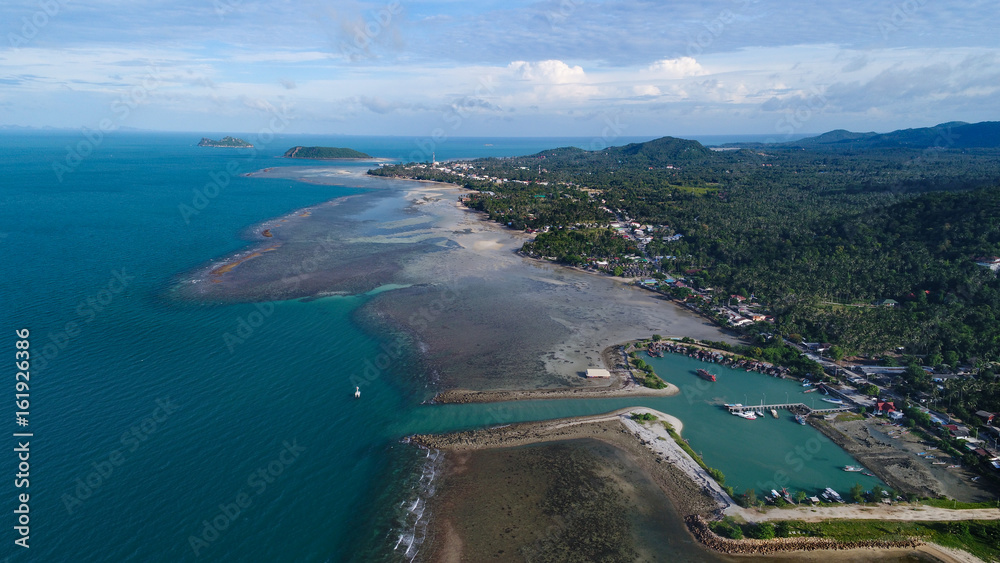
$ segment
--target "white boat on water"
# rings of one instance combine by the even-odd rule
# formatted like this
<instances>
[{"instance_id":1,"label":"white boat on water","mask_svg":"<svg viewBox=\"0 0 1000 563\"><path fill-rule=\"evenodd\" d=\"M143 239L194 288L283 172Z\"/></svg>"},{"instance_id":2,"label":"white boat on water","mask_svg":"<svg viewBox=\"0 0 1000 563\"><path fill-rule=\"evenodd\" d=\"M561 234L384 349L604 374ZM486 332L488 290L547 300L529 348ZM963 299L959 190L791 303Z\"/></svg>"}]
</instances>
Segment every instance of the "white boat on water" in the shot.
<instances>
[{"instance_id":1,"label":"white boat on water","mask_svg":"<svg viewBox=\"0 0 1000 563\"><path fill-rule=\"evenodd\" d=\"M776 409L770 409L770 412L773 418L777 419L778 418L778 414Z\"/></svg>"},{"instance_id":2,"label":"white boat on water","mask_svg":"<svg viewBox=\"0 0 1000 563\"><path fill-rule=\"evenodd\" d=\"M828 487L824 491L823 496L828 499L835 502L842 503L844 502L840 495L833 489Z\"/></svg>"},{"instance_id":3,"label":"white boat on water","mask_svg":"<svg viewBox=\"0 0 1000 563\"><path fill-rule=\"evenodd\" d=\"M749 420L754 420L758 417L751 411L747 411L749 412L734 412L733 414L742 418Z\"/></svg>"}]
</instances>

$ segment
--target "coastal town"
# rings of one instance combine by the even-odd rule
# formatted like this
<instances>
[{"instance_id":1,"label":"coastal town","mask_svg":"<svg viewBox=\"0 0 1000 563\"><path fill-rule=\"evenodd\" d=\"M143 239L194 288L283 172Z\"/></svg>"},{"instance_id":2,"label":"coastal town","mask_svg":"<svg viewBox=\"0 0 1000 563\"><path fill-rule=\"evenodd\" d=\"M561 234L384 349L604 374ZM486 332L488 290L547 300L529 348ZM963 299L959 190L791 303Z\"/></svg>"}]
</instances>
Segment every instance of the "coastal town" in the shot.
<instances>
[{"instance_id":1,"label":"coastal town","mask_svg":"<svg viewBox=\"0 0 1000 563\"><path fill-rule=\"evenodd\" d=\"M668 225L633 221L626 211L607 205L598 191L570 182L543 182L488 174L467 162L441 163L406 165L403 176L462 184L473 180L476 190L459 196L459 204L485 212L508 228L528 235L521 255L614 278L673 303L732 333L741 344L695 340L682 336L652 338L622 345L605 369L589 369L585 377L594 382L611 377L617 393L633 394L644 387L672 386L673 381L662 382L638 353L654 358L676 353L703 362L800 382L807 401L753 405L729 403L717 406L745 419L778 417L778 411L791 411L796 422L816 428L851 455L857 465L845 465L842 470L876 478L887 486L847 490L788 491L780 487L764 492L727 490L729 500L722 505L743 507L739 518L752 523L741 525L692 517L688 522L691 532L705 544L729 553L760 553L784 550L772 544L731 543L740 529L755 530L753 522L771 517L769 510L809 505L821 507L855 504L904 507L947 498L990 498L1000 482L1000 415L981 408L961 416L949 407L948 396L957 389L973 389L988 364L966 365L951 358L909 354L901 347L878 354L849 353L841 346L825 342L809 342L796 334L781 334L766 301L755 294L723 292L706 284L702 269L682 267L669 246L684 240L685 234ZM546 192L531 197L585 198L599 205L603 217L586 223L563 225L503 221L503 214L495 211L510 196L488 189L490 185L513 184ZM554 231L605 229L621 241L622 254L583 257L577 263L568 263L533 246L534 238ZM601 389L590 387L569 392L556 390L527 392L443 393L437 397L441 402L500 401L563 396L597 396ZM802 540L788 544L790 549L843 549L852 544L841 543L839 547ZM886 298L849 305L873 310L900 306L894 299ZM696 371L704 380L716 381L710 365ZM447 442L425 436L425 443L448 449ZM977 257L977 265L992 269L993 260ZM486 443L507 445L508 441L485 438ZM914 386L913 380L926 381L926 385ZM911 545L907 538L897 545ZM651 446L649 437L639 440Z\"/></svg>"}]
</instances>

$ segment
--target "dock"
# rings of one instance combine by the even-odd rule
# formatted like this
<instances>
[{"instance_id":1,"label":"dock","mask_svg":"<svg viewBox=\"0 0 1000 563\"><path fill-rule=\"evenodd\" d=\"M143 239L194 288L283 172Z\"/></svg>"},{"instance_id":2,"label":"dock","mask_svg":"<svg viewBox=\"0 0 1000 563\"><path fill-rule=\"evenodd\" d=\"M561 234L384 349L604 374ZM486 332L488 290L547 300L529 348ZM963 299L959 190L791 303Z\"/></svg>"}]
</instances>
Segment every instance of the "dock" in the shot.
<instances>
[{"instance_id":1,"label":"dock","mask_svg":"<svg viewBox=\"0 0 1000 563\"><path fill-rule=\"evenodd\" d=\"M730 413L734 413L750 411L755 412L766 411L770 409L781 410L802 411L808 414L824 414L847 411L853 408L846 405L834 406L831 408L814 408L802 403L785 403L783 404L751 405L738 406L726 406Z\"/></svg>"}]
</instances>

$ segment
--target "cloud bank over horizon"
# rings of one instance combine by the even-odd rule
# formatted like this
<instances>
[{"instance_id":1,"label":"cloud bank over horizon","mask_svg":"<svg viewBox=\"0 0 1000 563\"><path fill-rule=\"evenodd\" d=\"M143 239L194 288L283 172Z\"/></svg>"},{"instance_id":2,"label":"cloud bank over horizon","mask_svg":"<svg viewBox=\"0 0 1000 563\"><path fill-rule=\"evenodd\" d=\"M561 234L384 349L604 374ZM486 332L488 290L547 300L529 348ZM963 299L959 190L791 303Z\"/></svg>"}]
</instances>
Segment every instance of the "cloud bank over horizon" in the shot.
<instances>
[{"instance_id":1,"label":"cloud bank over horizon","mask_svg":"<svg viewBox=\"0 0 1000 563\"><path fill-rule=\"evenodd\" d=\"M449 136L592 136L612 117L630 135L757 134L783 136L840 129L885 131L952 121L996 120L1000 112L1000 39L993 30L1000 19L1000 5L987 1L913 0L831 3L808 0L791 4L769 0L714 0L683 2L561 0L463 3L446 0L328 1L185 0L91 1L85 5L66 0L12 0L0 6L4 35L0 53L0 126L96 127L105 118L121 126L162 130L253 131L266 124L277 107L292 117L287 133L426 135L440 128Z\"/></svg>"}]
</instances>

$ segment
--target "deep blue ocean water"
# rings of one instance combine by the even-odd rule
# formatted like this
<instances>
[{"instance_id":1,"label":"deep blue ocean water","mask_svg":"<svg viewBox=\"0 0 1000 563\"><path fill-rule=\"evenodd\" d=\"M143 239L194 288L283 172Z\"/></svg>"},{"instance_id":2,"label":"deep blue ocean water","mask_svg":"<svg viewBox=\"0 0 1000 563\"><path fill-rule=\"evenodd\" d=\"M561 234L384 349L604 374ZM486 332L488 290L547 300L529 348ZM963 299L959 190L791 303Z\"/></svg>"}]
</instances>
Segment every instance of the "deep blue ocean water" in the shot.
<instances>
[{"instance_id":1,"label":"deep blue ocean water","mask_svg":"<svg viewBox=\"0 0 1000 563\"><path fill-rule=\"evenodd\" d=\"M176 298L169 290L183 272L248 245L239 235L255 223L358 190L238 175L264 167L303 164L276 158L288 147L301 144L349 146L385 158L407 158L420 139L384 137L282 137L255 151L196 148L200 134L121 133L105 137L79 163L66 157L84 139L79 132L0 133L0 251L0 351L13 363L17 328L30 329L31 359L29 426L15 426L13 365L0 420L7 431L0 466L6 481L0 499L5 515L2 553L13 561L334 561L402 558L399 537L412 533L436 467L424 453L398 441L406 434L459 429L494 423L598 413L641 403L670 412L671 400L544 401L505 405L420 406L426 391L388 373L356 400L348 378L380 351L380 335L364 333L352 320L352 313L369 295L259 304L196 303ZM452 139L434 146L437 159L526 154L569 144L587 147L590 139ZM13 547L15 494L30 493L30 551ZM15 489L14 431L30 431L30 487ZM195 203L195 192L215 179L224 187L202 205ZM724 455L715 464L730 474ZM774 471L764 458L761 476ZM199 211L185 216L183 205Z\"/></svg>"}]
</instances>

